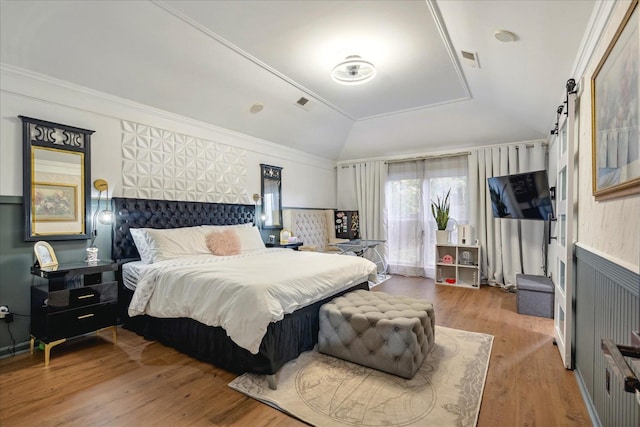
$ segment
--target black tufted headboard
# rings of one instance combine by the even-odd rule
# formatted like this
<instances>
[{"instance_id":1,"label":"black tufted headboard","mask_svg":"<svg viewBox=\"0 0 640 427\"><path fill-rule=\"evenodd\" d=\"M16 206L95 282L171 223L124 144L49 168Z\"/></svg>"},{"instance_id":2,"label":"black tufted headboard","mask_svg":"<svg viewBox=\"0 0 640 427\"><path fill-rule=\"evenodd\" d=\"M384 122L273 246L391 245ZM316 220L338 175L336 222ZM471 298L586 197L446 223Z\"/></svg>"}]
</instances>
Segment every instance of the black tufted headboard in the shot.
<instances>
[{"instance_id":1,"label":"black tufted headboard","mask_svg":"<svg viewBox=\"0 0 640 427\"><path fill-rule=\"evenodd\" d=\"M114 220L112 235L112 257L115 261L140 258L128 228L138 228L142 227L164 229L203 225L229 225L254 222L255 206L249 205L177 201L158 200L112 197Z\"/></svg>"}]
</instances>

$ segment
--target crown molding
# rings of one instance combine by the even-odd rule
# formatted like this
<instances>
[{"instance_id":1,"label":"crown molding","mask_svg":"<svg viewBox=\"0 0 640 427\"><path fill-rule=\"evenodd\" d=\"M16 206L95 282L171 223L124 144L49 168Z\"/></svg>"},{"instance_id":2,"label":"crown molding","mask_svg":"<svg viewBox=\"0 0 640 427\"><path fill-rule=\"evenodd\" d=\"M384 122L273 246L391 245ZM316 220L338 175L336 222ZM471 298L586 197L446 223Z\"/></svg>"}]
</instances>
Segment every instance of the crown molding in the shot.
<instances>
[{"instance_id":1,"label":"crown molding","mask_svg":"<svg viewBox=\"0 0 640 427\"><path fill-rule=\"evenodd\" d=\"M576 79L576 83L580 81L592 57L601 38L605 28L609 21L612 13L615 7L618 2L598 0L595 4L592 14L587 25L587 27L579 48L578 53L571 70L571 76Z\"/></svg>"}]
</instances>

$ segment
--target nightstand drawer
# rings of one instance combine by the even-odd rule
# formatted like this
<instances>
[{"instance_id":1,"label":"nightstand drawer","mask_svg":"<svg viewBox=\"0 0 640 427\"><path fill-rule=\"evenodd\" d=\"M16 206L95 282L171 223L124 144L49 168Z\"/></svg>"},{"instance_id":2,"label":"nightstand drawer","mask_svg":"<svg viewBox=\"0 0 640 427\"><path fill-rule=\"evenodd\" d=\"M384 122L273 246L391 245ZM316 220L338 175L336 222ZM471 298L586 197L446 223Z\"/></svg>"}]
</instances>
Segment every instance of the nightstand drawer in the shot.
<instances>
[{"instance_id":1,"label":"nightstand drawer","mask_svg":"<svg viewBox=\"0 0 640 427\"><path fill-rule=\"evenodd\" d=\"M104 284L85 286L64 290L49 292L47 301L45 303L48 307L50 313L56 312L103 303L117 301L117 282L110 282Z\"/></svg>"},{"instance_id":2,"label":"nightstand drawer","mask_svg":"<svg viewBox=\"0 0 640 427\"><path fill-rule=\"evenodd\" d=\"M117 303L104 304L86 307L50 314L48 317L48 330L47 337L49 341L72 336L79 335L97 330L108 326L112 326L116 324L117 310Z\"/></svg>"}]
</instances>

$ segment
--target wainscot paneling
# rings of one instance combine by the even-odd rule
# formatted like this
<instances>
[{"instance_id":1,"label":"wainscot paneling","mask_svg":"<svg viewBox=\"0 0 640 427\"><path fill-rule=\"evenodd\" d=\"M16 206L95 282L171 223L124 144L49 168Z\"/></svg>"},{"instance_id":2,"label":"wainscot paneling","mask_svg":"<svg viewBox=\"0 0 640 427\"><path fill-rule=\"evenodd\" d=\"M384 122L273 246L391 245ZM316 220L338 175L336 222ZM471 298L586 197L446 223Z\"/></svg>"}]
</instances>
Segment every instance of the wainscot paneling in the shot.
<instances>
[{"instance_id":1,"label":"wainscot paneling","mask_svg":"<svg viewBox=\"0 0 640 427\"><path fill-rule=\"evenodd\" d=\"M618 344L631 345L631 332L640 328L640 303L639 299L640 276L635 273L580 246L576 246L576 341L576 374L594 419L595 424L607 427L635 427L640 425L640 408L633 394L625 392L621 381L611 369L601 349L601 338L609 338ZM606 385L607 369L611 376L609 392Z\"/></svg>"}]
</instances>

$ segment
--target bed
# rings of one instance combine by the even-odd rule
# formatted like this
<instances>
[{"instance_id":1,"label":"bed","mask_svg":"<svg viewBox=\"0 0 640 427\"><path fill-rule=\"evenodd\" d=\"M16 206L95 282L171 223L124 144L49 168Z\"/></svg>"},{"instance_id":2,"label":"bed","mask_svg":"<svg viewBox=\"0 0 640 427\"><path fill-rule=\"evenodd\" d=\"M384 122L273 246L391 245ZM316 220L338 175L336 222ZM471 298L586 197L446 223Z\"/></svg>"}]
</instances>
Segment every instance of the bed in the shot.
<instances>
[{"instance_id":1,"label":"bed","mask_svg":"<svg viewBox=\"0 0 640 427\"><path fill-rule=\"evenodd\" d=\"M248 372L267 375L270 385L275 388L275 375L282 365L314 347L317 342L319 307L335 297L353 290L369 288L366 275L349 283L336 283L337 287L320 298L314 298L310 303L285 314L281 319L269 323L263 336L256 347L249 350L230 338L227 330L220 326L211 326L191 317L162 317L146 314L129 316L129 306L133 298L135 305L134 291L138 278L147 274L150 267L140 263L140 257L131 232L132 229L172 229L186 227L225 226L237 226L254 223L254 205L169 201L113 197L114 215L112 257L119 264L118 275L119 286L120 316L125 328L132 330L148 339L157 340L184 353L237 374ZM294 252L284 249L265 249L256 253L269 252L261 256L277 258ZM166 272L182 271L183 266L171 265L165 266ZM321 257L339 256L333 255L312 254ZM214 272L219 268L206 267ZM311 256L303 253L295 256ZM210 258L217 258L209 253Z\"/></svg>"}]
</instances>

